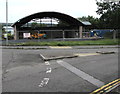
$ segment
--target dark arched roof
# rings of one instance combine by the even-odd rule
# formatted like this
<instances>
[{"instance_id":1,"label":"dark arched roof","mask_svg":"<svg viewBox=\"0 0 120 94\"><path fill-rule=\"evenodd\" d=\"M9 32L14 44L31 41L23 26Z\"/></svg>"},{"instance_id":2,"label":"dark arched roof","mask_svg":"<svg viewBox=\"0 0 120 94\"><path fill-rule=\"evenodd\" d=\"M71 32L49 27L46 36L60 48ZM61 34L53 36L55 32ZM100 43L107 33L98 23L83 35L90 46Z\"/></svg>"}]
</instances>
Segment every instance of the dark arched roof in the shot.
<instances>
[{"instance_id":1,"label":"dark arched roof","mask_svg":"<svg viewBox=\"0 0 120 94\"><path fill-rule=\"evenodd\" d=\"M43 19L41 18L47 17L49 17L52 18L50 17L60 19L61 21L65 21L66 22L71 26L83 26L84 24L78 20L66 14L61 13L57 12L38 12L40 13L36 13L23 18L19 20L12 25L12 27L17 26L15 27L20 27L33 19L38 18Z\"/></svg>"}]
</instances>

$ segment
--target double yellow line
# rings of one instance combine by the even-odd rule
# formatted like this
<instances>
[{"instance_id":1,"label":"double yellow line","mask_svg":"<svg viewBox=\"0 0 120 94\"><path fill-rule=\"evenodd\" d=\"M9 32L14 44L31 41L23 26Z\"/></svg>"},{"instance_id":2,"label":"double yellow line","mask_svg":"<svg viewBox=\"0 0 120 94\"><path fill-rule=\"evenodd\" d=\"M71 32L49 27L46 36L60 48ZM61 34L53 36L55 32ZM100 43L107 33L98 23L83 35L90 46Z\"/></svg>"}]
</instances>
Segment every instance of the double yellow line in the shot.
<instances>
[{"instance_id":1,"label":"double yellow line","mask_svg":"<svg viewBox=\"0 0 120 94\"><path fill-rule=\"evenodd\" d=\"M116 87L120 85L120 79L117 79L103 86L96 90L89 94L104 94L110 91Z\"/></svg>"}]
</instances>

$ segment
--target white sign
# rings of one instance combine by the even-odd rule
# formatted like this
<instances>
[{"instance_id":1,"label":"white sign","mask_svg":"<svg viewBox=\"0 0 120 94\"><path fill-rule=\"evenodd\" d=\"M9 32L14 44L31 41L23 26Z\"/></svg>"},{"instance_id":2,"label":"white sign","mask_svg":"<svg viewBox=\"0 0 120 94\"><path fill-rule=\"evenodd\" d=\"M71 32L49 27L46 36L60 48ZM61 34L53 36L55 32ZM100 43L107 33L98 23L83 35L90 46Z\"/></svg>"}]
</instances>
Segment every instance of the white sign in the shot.
<instances>
[{"instance_id":1,"label":"white sign","mask_svg":"<svg viewBox=\"0 0 120 94\"><path fill-rule=\"evenodd\" d=\"M25 38L29 38L30 37L30 33L23 33L23 37Z\"/></svg>"}]
</instances>

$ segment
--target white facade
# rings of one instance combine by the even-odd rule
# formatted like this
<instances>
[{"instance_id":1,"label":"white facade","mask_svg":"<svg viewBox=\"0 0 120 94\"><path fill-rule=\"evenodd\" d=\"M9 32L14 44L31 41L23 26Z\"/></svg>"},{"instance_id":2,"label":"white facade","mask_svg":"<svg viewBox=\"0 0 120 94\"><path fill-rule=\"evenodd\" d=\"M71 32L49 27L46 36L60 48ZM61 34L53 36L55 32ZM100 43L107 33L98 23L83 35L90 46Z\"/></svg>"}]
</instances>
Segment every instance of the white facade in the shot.
<instances>
[{"instance_id":1,"label":"white facade","mask_svg":"<svg viewBox=\"0 0 120 94\"><path fill-rule=\"evenodd\" d=\"M3 27L8 34L9 32L12 36L14 33L14 31L13 27L9 26L5 27L7 26L3 26Z\"/></svg>"}]
</instances>

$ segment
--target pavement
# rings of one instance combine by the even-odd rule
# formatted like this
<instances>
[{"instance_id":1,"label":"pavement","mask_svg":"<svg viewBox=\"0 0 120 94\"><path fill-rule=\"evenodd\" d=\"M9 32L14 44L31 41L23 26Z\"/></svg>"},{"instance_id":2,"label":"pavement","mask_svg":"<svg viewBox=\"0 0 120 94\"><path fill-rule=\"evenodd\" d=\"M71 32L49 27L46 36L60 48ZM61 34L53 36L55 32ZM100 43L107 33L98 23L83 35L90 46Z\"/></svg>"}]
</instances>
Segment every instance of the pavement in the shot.
<instances>
[{"instance_id":1,"label":"pavement","mask_svg":"<svg viewBox=\"0 0 120 94\"><path fill-rule=\"evenodd\" d=\"M70 48L77 49L92 49L105 48L119 48L119 45L96 45L98 46L95 45L93 46L0 46L1 47L4 49L69 49L67 48L72 49Z\"/></svg>"},{"instance_id":2,"label":"pavement","mask_svg":"<svg viewBox=\"0 0 120 94\"><path fill-rule=\"evenodd\" d=\"M94 91L111 82L114 81L119 78L118 75L118 49L116 45L114 46L89 46L83 47L85 46L80 46L64 48L53 48L46 46L45 45L46 48L41 47L43 49L32 49L30 48L34 46L23 46L27 48L23 49L4 48L2 50L2 61L3 75L2 79L3 89L2 87L3 92L55 92L53 93L60 92L78 92L78 93L82 92L86 92L86 94L92 93ZM47 58L65 56L69 56L77 54L78 56L74 58L61 58L53 60L45 61L43 59L40 55L40 54ZM96 53L97 52L116 52L114 53L104 54ZM120 91L114 89L114 90L110 92L118 92ZM37 46L36 48L37 48L41 46Z\"/></svg>"}]
</instances>

